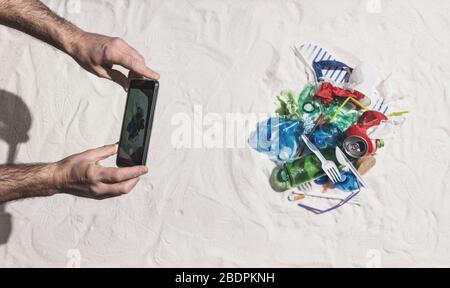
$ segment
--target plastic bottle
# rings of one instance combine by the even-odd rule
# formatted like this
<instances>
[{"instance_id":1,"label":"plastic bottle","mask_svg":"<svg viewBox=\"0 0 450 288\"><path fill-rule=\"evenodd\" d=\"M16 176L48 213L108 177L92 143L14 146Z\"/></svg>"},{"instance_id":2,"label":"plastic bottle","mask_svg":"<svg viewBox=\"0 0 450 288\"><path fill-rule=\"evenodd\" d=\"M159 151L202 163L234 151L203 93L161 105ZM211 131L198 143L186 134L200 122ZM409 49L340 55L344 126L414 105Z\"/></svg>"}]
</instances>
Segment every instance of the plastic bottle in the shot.
<instances>
[{"instance_id":1,"label":"plastic bottle","mask_svg":"<svg viewBox=\"0 0 450 288\"><path fill-rule=\"evenodd\" d=\"M336 126L328 124L325 124L320 126L314 131L310 137L311 142L319 149L323 149L331 147L335 147L341 144L345 137L345 134L339 129Z\"/></svg>"},{"instance_id":2,"label":"plastic bottle","mask_svg":"<svg viewBox=\"0 0 450 288\"><path fill-rule=\"evenodd\" d=\"M274 190L279 191L284 191L291 188L310 181L325 175L325 172L321 169L322 164L318 157L312 153L294 161L286 163L275 168L272 173L270 182ZM328 148L321 151L325 158L338 164L335 154L335 148Z\"/></svg>"},{"instance_id":3,"label":"plastic bottle","mask_svg":"<svg viewBox=\"0 0 450 288\"><path fill-rule=\"evenodd\" d=\"M303 122L303 126L305 134L309 134L316 124L321 116L324 108L321 102L314 97L316 90L316 86L312 83L308 83L298 95L293 90L283 90L277 98L277 108L276 112L279 117Z\"/></svg>"},{"instance_id":4,"label":"plastic bottle","mask_svg":"<svg viewBox=\"0 0 450 288\"><path fill-rule=\"evenodd\" d=\"M323 106L321 102L317 100L314 96L316 89L315 84L309 83L304 87L303 91L299 94L298 101L298 113L300 116L300 120L302 120L304 124L304 129L307 134L311 131L319 119L323 111Z\"/></svg>"}]
</instances>

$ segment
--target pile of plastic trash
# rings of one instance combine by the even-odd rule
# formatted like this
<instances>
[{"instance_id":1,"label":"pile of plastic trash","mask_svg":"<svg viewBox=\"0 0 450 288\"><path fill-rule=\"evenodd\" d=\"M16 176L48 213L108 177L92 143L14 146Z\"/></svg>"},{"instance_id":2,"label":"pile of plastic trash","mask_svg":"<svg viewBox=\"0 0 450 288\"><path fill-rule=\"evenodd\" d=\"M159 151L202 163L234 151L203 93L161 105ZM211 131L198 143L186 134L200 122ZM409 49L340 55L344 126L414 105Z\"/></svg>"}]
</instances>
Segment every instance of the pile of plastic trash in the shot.
<instances>
[{"instance_id":1,"label":"pile of plastic trash","mask_svg":"<svg viewBox=\"0 0 450 288\"><path fill-rule=\"evenodd\" d=\"M376 163L375 156L378 150L385 146L383 135L393 127L398 127L403 114L408 112L389 112L389 105L376 89L378 79L377 72L370 65L360 64L353 68L336 60L324 49L312 44L298 44L293 51L306 67L309 81L300 93L288 90L281 92L276 101L278 108L275 115L257 125L256 130L249 139L250 145L258 151L266 154L278 165L272 172L270 182L274 190L282 192L289 192L288 199L300 206L316 213L324 213L335 209L348 202L369 185L362 178ZM337 189L345 194L335 206L322 209L305 204L304 199L308 197L313 186L322 186L321 194L325 195L330 189Z\"/></svg>"}]
</instances>

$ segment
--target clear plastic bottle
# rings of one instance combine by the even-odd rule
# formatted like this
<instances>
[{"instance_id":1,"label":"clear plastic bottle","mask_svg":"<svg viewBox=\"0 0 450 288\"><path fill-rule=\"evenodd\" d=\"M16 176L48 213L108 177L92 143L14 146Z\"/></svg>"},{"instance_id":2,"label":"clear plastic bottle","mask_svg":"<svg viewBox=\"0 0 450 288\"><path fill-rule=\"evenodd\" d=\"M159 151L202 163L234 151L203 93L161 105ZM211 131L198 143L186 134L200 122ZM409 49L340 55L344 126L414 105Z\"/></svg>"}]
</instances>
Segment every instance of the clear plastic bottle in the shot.
<instances>
[{"instance_id":1,"label":"clear plastic bottle","mask_svg":"<svg viewBox=\"0 0 450 288\"><path fill-rule=\"evenodd\" d=\"M321 102L314 98L316 90L315 84L309 83L304 87L303 91L299 94L298 101L298 113L300 116L300 120L303 121L305 133L308 134L314 127L321 116L323 111L323 107Z\"/></svg>"},{"instance_id":2,"label":"clear plastic bottle","mask_svg":"<svg viewBox=\"0 0 450 288\"><path fill-rule=\"evenodd\" d=\"M335 147L342 144L345 137L345 133L335 126L331 124L324 124L320 126L311 134L310 139L313 144L319 149L323 149L331 147Z\"/></svg>"}]
</instances>

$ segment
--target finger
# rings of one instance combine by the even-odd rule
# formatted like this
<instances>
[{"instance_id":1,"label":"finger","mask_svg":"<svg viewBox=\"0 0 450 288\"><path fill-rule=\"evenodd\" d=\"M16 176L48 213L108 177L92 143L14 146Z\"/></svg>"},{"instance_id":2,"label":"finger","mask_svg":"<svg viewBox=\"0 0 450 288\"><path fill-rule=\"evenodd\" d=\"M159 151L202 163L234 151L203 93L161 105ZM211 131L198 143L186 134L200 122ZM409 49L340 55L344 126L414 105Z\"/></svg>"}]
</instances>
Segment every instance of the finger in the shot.
<instances>
[{"instance_id":1,"label":"finger","mask_svg":"<svg viewBox=\"0 0 450 288\"><path fill-rule=\"evenodd\" d=\"M138 183L140 180L140 178L135 178L123 182L121 183L110 185L113 186L117 186L118 191L124 194L131 192Z\"/></svg>"},{"instance_id":2,"label":"finger","mask_svg":"<svg viewBox=\"0 0 450 288\"><path fill-rule=\"evenodd\" d=\"M110 167L99 167L98 171L99 179L104 183L112 184L121 182L135 178L139 177L147 173L148 173L148 168L144 166L135 166L133 167L116 168Z\"/></svg>"},{"instance_id":3,"label":"finger","mask_svg":"<svg viewBox=\"0 0 450 288\"><path fill-rule=\"evenodd\" d=\"M121 50L119 51L125 52L123 53L129 54L133 57L140 60L145 66L145 59L143 55L138 52L140 51L138 51L127 43L127 42L124 41L123 44L124 44Z\"/></svg>"},{"instance_id":4,"label":"finger","mask_svg":"<svg viewBox=\"0 0 450 288\"><path fill-rule=\"evenodd\" d=\"M128 89L128 78L121 72L117 70L113 69L105 69L106 72L109 77L108 79L109 79L122 86L125 91L129 90Z\"/></svg>"},{"instance_id":5,"label":"finger","mask_svg":"<svg viewBox=\"0 0 450 288\"><path fill-rule=\"evenodd\" d=\"M132 189L136 186L140 179L138 178L135 178L125 181L119 183L109 184L100 183L98 186L98 190L97 195L101 197L103 195L108 195L108 197L111 197L111 195L120 195L129 193Z\"/></svg>"},{"instance_id":6,"label":"finger","mask_svg":"<svg viewBox=\"0 0 450 288\"><path fill-rule=\"evenodd\" d=\"M128 78L129 80L136 79L143 79L146 78L132 70L130 70L128 74Z\"/></svg>"},{"instance_id":7,"label":"finger","mask_svg":"<svg viewBox=\"0 0 450 288\"><path fill-rule=\"evenodd\" d=\"M97 193L88 192L68 191L67 193L71 194L75 196L81 197L94 199L99 200L103 200L109 198L116 197L121 195L123 194L112 193L104 192L102 193L98 191L95 192ZM104 189L108 186L104 186L101 188L105 191L107 191L107 189ZM102 184L105 185L107 184Z\"/></svg>"},{"instance_id":8,"label":"finger","mask_svg":"<svg viewBox=\"0 0 450 288\"><path fill-rule=\"evenodd\" d=\"M135 57L140 59L145 62L144 58L136 49L131 46L124 40L120 38L116 37L112 39L113 40L111 44L115 49L120 49L118 50L128 54L132 54Z\"/></svg>"},{"instance_id":9,"label":"finger","mask_svg":"<svg viewBox=\"0 0 450 288\"><path fill-rule=\"evenodd\" d=\"M109 145L105 145L101 147L93 149L86 151L87 156L91 159L97 162L105 159L116 154L118 149L118 145L116 144L111 144Z\"/></svg>"},{"instance_id":10,"label":"finger","mask_svg":"<svg viewBox=\"0 0 450 288\"><path fill-rule=\"evenodd\" d=\"M141 54L135 49L129 45L127 44L129 50L132 52L133 56L141 60L142 60L142 61L145 65L145 59L142 54Z\"/></svg>"},{"instance_id":11,"label":"finger","mask_svg":"<svg viewBox=\"0 0 450 288\"><path fill-rule=\"evenodd\" d=\"M160 75L156 72L147 67L144 61L143 60L138 58L131 53L126 53L119 51L117 53L113 54L113 59L112 57L113 64L117 64L122 66L139 74L147 78L156 80L160 78Z\"/></svg>"}]
</instances>

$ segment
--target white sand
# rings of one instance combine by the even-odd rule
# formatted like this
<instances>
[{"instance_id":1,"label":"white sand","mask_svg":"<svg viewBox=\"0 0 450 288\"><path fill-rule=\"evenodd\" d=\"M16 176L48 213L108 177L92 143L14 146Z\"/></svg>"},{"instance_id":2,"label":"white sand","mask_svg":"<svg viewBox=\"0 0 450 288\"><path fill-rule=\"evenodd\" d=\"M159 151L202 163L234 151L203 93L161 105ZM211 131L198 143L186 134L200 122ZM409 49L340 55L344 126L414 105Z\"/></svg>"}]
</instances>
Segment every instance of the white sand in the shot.
<instances>
[{"instance_id":1,"label":"white sand","mask_svg":"<svg viewBox=\"0 0 450 288\"><path fill-rule=\"evenodd\" d=\"M150 172L130 195L101 202L61 195L45 199L30 199L8 204L0 214L0 223L4 226L11 214L12 228L7 244L0 244L0 266L66 266L68 249L79 249L82 266L377 266L450 266L449 112L450 102L449 1L382 1L381 12L366 8L366 1L273 1L269 0L225 1L212 0L194 1L169 0L149 1L87 1L81 1L80 13L71 13L56 1L46 1L64 16L87 30L123 37L144 54L153 68L161 73L161 88L149 159ZM397 138L389 141L378 158L378 165L366 178L372 188L363 198L363 206L348 205L330 214L316 216L286 201L285 195L273 192L267 181L273 165L250 149L176 149L169 143L174 127L169 124L176 112L193 113L193 105L201 103L204 112L274 112L273 97L283 88L299 89L306 83L303 69L291 51L291 46L299 40L318 43L332 51L337 59L351 62L364 61L373 64L383 72L386 93L391 97L403 96L399 107L413 111ZM20 96L33 116L28 141L18 145L17 162L55 161L71 154L118 140L125 98L124 92L118 86L85 73L69 57L27 36L0 27L0 88ZM6 162L9 144L0 139L0 162ZM20 115L13 113L14 126L19 127ZM0 104L18 108L12 101ZM24 133L18 128L11 134Z\"/></svg>"}]
</instances>

